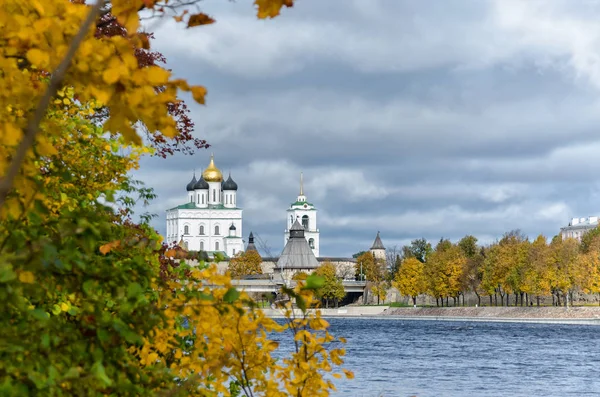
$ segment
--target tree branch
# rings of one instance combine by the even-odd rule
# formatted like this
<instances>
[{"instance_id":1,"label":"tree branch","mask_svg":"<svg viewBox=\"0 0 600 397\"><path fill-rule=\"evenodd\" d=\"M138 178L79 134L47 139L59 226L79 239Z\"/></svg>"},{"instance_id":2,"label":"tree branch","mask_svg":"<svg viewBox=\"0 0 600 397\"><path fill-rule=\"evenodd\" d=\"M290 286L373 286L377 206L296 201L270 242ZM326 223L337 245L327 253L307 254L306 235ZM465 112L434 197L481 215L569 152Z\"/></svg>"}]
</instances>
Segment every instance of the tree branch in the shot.
<instances>
[{"instance_id":1,"label":"tree branch","mask_svg":"<svg viewBox=\"0 0 600 397\"><path fill-rule=\"evenodd\" d=\"M14 158L12 160L7 173L0 181L0 209L4 204L6 199L23 164L28 150L33 146L37 132L51 100L55 95L58 89L61 85L67 70L76 52L88 31L99 14L105 0L97 0L70 45L67 53L52 75L48 86L43 96L40 100L33 116L28 123L23 139L20 143Z\"/></svg>"}]
</instances>

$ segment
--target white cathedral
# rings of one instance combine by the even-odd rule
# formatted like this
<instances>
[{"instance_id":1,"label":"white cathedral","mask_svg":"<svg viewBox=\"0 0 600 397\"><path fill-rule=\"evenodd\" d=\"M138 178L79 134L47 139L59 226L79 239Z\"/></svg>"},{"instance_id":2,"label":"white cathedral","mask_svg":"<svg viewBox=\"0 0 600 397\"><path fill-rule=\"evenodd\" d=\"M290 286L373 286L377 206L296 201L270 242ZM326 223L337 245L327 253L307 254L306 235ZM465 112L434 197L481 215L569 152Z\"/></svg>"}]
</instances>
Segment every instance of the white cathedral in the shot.
<instances>
[{"instance_id":1,"label":"white cathedral","mask_svg":"<svg viewBox=\"0 0 600 397\"><path fill-rule=\"evenodd\" d=\"M237 185L230 176L224 183L221 171L214 165L214 158L212 154L207 168L203 171L199 180L194 176L186 187L187 195L186 203L166 211L166 239L168 243L183 242L187 249L191 251L205 251L209 253L220 252L224 253L230 258L245 250L242 238L242 209L237 207ZM300 179L300 193L287 210L287 226L284 232L284 247L290 236L290 230L297 219L304 229L304 236L315 257L319 258L319 230L317 226L317 211L314 205L308 202L304 194L303 177L301 172Z\"/></svg>"},{"instance_id":2,"label":"white cathedral","mask_svg":"<svg viewBox=\"0 0 600 397\"><path fill-rule=\"evenodd\" d=\"M209 166L203 171L199 180L194 176L186 188L187 192L187 202L174 208L167 210L166 219L166 234L168 243L183 241L189 251L222 252L231 257L244 250L242 238L242 209L237 207L237 185L230 176L224 183L221 171L214 165L214 156L211 155Z\"/></svg>"}]
</instances>

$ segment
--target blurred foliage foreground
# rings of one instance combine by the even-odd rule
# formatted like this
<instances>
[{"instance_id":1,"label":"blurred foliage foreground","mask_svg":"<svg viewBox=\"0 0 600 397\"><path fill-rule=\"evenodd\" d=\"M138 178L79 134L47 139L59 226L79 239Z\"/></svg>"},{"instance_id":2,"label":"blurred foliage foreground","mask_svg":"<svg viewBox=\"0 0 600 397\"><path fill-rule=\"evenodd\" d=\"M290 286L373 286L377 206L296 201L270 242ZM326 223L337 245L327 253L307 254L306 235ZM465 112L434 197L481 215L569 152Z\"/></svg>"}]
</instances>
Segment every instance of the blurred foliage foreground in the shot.
<instances>
[{"instance_id":1,"label":"blurred foliage foreground","mask_svg":"<svg viewBox=\"0 0 600 397\"><path fill-rule=\"evenodd\" d=\"M339 368L344 353L340 341L327 333L328 323L314 310L314 290L323 281L314 276L293 290L282 291L290 298L280 304L288 319L281 325L263 315L246 294L231 287L229 276L217 274L214 266L187 267L147 224L148 216L134 222L131 210L136 203L151 201L154 193L129 177L129 171L138 167L140 156L154 153L156 145L187 139L173 112L178 90L189 91L197 102L204 103L207 90L173 78L168 70L152 62L140 62L149 51L148 34L138 33L141 10L157 18L167 18L167 12L177 12L174 18L190 27L215 22L212 18L177 7L193 6L194 1L114 0L89 5L82 1L3 0L0 4L0 317L0 396L205 395L325 396L333 389L332 377L352 377L352 373ZM292 6L292 0L256 0L259 18L275 17L283 6ZM288 332L295 347L290 355L274 360L278 344L268 338L274 332ZM293 316L291 301L302 310L302 316ZM152 139L146 140L139 133L143 128ZM101 30L109 25L116 31Z\"/></svg>"}]
</instances>

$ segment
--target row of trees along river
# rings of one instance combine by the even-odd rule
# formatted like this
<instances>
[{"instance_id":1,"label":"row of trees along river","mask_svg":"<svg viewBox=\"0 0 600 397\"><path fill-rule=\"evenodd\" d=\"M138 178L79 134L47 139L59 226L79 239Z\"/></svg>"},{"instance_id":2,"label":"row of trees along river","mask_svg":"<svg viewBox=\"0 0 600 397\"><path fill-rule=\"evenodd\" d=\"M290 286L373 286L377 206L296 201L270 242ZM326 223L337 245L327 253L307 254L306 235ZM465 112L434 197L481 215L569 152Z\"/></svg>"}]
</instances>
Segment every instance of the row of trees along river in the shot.
<instances>
[{"instance_id":1,"label":"row of trees along river","mask_svg":"<svg viewBox=\"0 0 600 397\"><path fill-rule=\"evenodd\" d=\"M564 239L559 235L549 240L541 234L532 240L517 230L505 233L501 239L487 246L479 246L474 236L467 235L455 244L443 238L434 246L424 239L418 239L399 250L391 249L385 261L378 261L368 252L355 253L357 277L371 282L373 294L384 300L389 287L396 287L402 295L411 297L414 305L419 295L426 294L435 299L438 306L465 305L465 294L472 293L477 297L477 302L497 306L522 305L540 305L541 297L552 297L553 305L569 305L573 298L573 293L600 294L600 227L585 234L580 242L571 238Z\"/></svg>"}]
</instances>

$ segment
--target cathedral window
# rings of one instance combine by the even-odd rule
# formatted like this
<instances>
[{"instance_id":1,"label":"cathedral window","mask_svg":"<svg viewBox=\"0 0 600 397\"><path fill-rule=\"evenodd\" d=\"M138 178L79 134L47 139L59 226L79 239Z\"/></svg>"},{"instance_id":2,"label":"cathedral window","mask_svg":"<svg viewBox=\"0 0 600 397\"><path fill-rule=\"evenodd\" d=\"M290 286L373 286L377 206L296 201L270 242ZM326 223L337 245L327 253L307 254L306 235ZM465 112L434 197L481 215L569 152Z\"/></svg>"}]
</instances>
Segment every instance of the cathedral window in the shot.
<instances>
[{"instance_id":1,"label":"cathedral window","mask_svg":"<svg viewBox=\"0 0 600 397\"><path fill-rule=\"evenodd\" d=\"M215 227L215 233L213 234L218 235L219 235L219 227L217 224Z\"/></svg>"},{"instance_id":2,"label":"cathedral window","mask_svg":"<svg viewBox=\"0 0 600 397\"><path fill-rule=\"evenodd\" d=\"M213 189L213 202L216 202L216 191L217 190Z\"/></svg>"},{"instance_id":3,"label":"cathedral window","mask_svg":"<svg viewBox=\"0 0 600 397\"><path fill-rule=\"evenodd\" d=\"M202 196L202 204L205 204L205 197L203 193Z\"/></svg>"},{"instance_id":4,"label":"cathedral window","mask_svg":"<svg viewBox=\"0 0 600 397\"><path fill-rule=\"evenodd\" d=\"M204 241L201 241L200 244L200 250L204 250Z\"/></svg>"},{"instance_id":5,"label":"cathedral window","mask_svg":"<svg viewBox=\"0 0 600 397\"><path fill-rule=\"evenodd\" d=\"M219 242L215 242L215 251L218 251L219 249Z\"/></svg>"},{"instance_id":6,"label":"cathedral window","mask_svg":"<svg viewBox=\"0 0 600 397\"><path fill-rule=\"evenodd\" d=\"M309 246L312 250L313 249L315 248L314 243L314 239L312 238L310 239L309 240Z\"/></svg>"},{"instance_id":7,"label":"cathedral window","mask_svg":"<svg viewBox=\"0 0 600 397\"><path fill-rule=\"evenodd\" d=\"M305 230L308 230L309 228L309 219L308 215L304 215L302 218L302 224Z\"/></svg>"},{"instance_id":8,"label":"cathedral window","mask_svg":"<svg viewBox=\"0 0 600 397\"><path fill-rule=\"evenodd\" d=\"M199 229L199 233L200 235L204 235L205 234L204 225L201 225Z\"/></svg>"},{"instance_id":9,"label":"cathedral window","mask_svg":"<svg viewBox=\"0 0 600 397\"><path fill-rule=\"evenodd\" d=\"M190 226L186 225L184 227L184 234L187 235L189 234L189 227Z\"/></svg>"}]
</instances>

